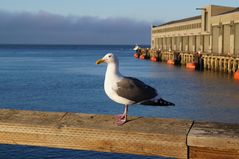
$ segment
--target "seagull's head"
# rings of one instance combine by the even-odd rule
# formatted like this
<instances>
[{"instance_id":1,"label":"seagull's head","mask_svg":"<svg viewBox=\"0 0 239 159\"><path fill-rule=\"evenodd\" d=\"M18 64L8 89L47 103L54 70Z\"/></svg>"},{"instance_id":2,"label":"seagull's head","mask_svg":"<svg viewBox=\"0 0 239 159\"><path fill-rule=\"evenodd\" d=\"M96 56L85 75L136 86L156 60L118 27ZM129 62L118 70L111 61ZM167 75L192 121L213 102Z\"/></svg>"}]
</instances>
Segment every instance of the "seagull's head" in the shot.
<instances>
[{"instance_id":1,"label":"seagull's head","mask_svg":"<svg viewBox=\"0 0 239 159\"><path fill-rule=\"evenodd\" d=\"M118 63L118 60L116 56L112 53L109 53L107 54L102 58L96 61L96 64L100 64L105 62L106 63L108 64L113 63Z\"/></svg>"}]
</instances>

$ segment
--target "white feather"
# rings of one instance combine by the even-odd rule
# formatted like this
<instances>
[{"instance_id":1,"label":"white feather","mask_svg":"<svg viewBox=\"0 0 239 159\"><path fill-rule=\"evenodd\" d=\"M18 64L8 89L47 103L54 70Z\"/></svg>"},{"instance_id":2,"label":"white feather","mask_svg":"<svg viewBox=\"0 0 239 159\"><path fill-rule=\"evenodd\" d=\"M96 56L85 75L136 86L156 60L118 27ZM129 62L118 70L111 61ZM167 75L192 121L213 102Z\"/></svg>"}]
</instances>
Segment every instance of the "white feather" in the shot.
<instances>
[{"instance_id":1,"label":"white feather","mask_svg":"<svg viewBox=\"0 0 239 159\"><path fill-rule=\"evenodd\" d=\"M112 100L118 103L126 105L130 105L134 103L134 101L129 100L125 98L119 96L116 92L118 88L117 86L117 82L119 82L122 78L123 80L123 76L120 74L118 66L118 61L116 57L111 57L115 61L111 61L111 58L110 60L109 55L114 56L111 54L106 54L103 59L108 63L108 64L105 76L104 87L105 92L111 100Z\"/></svg>"}]
</instances>

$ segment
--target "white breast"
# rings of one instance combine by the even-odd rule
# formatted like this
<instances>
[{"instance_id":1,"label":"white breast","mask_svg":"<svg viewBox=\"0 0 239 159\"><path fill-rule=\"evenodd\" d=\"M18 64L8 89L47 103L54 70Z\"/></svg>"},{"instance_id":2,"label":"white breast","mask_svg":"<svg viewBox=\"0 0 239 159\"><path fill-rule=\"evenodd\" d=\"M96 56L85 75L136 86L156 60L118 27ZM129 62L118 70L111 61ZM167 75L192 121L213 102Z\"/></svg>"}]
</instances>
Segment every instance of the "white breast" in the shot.
<instances>
[{"instance_id":1,"label":"white breast","mask_svg":"<svg viewBox=\"0 0 239 159\"><path fill-rule=\"evenodd\" d=\"M112 69L110 65L109 66L108 64L106 73L105 77L104 88L106 94L107 94L110 99L118 103L126 105L126 104L129 105L134 104L134 102L125 98L118 96L117 92L116 94L117 88L117 82L121 80L123 77L118 73L120 72L115 73Z\"/></svg>"}]
</instances>

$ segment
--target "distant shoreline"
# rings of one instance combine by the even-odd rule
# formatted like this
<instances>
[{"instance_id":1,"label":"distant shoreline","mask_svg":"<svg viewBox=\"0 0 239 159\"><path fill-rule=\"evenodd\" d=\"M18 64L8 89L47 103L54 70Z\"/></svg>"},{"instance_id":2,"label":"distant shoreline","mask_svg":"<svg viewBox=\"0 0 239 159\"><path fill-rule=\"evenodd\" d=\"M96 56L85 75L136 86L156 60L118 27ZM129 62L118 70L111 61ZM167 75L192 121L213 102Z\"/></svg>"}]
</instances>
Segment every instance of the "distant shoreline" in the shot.
<instances>
[{"instance_id":1,"label":"distant shoreline","mask_svg":"<svg viewBox=\"0 0 239 159\"><path fill-rule=\"evenodd\" d=\"M0 46L24 46L22 45L27 46L44 46L42 45L49 46L135 46L135 44L0 44ZM147 47L151 46L147 44L142 44L139 46L149 46Z\"/></svg>"},{"instance_id":2,"label":"distant shoreline","mask_svg":"<svg viewBox=\"0 0 239 159\"><path fill-rule=\"evenodd\" d=\"M132 52L135 45L131 44L124 44L126 45L120 44L114 44L116 45L111 44L107 45L108 44L0 44L0 49L30 49L28 48L37 49L62 49L66 48L71 49L77 49L81 48L83 49L96 48L101 49L106 48L110 49L123 48L129 49L132 48ZM149 45L139 45L142 46L144 48L148 48L151 46Z\"/></svg>"}]
</instances>

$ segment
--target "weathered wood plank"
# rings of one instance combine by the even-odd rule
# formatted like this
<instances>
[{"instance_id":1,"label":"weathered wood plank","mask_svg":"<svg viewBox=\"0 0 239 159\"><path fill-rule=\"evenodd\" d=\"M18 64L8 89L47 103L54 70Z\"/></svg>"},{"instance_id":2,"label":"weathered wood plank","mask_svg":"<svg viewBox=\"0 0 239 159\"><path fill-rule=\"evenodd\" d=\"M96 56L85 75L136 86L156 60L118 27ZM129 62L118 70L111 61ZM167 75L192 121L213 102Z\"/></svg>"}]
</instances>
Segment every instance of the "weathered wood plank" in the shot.
<instances>
[{"instance_id":1,"label":"weathered wood plank","mask_svg":"<svg viewBox=\"0 0 239 159\"><path fill-rule=\"evenodd\" d=\"M231 124L219 123L199 122L195 122L188 135L187 144L189 146L190 158L206 158L204 159L211 158L239 158L239 124Z\"/></svg>"},{"instance_id":2,"label":"weathered wood plank","mask_svg":"<svg viewBox=\"0 0 239 159\"><path fill-rule=\"evenodd\" d=\"M190 147L190 151L189 158L192 159L237 159L239 158L238 155L238 151L236 150L229 150L215 149L203 147Z\"/></svg>"},{"instance_id":3,"label":"weathered wood plank","mask_svg":"<svg viewBox=\"0 0 239 159\"><path fill-rule=\"evenodd\" d=\"M74 149L124 153L148 155L154 155L179 158L187 158L187 152L186 137L192 123L192 121L187 120L165 119L153 118L131 117L129 122L122 126L116 126L114 123L114 118L109 115L100 115L88 114L70 113L36 112L31 111L9 110L0 110L0 143L7 144L32 145L39 146L53 147Z\"/></svg>"}]
</instances>

